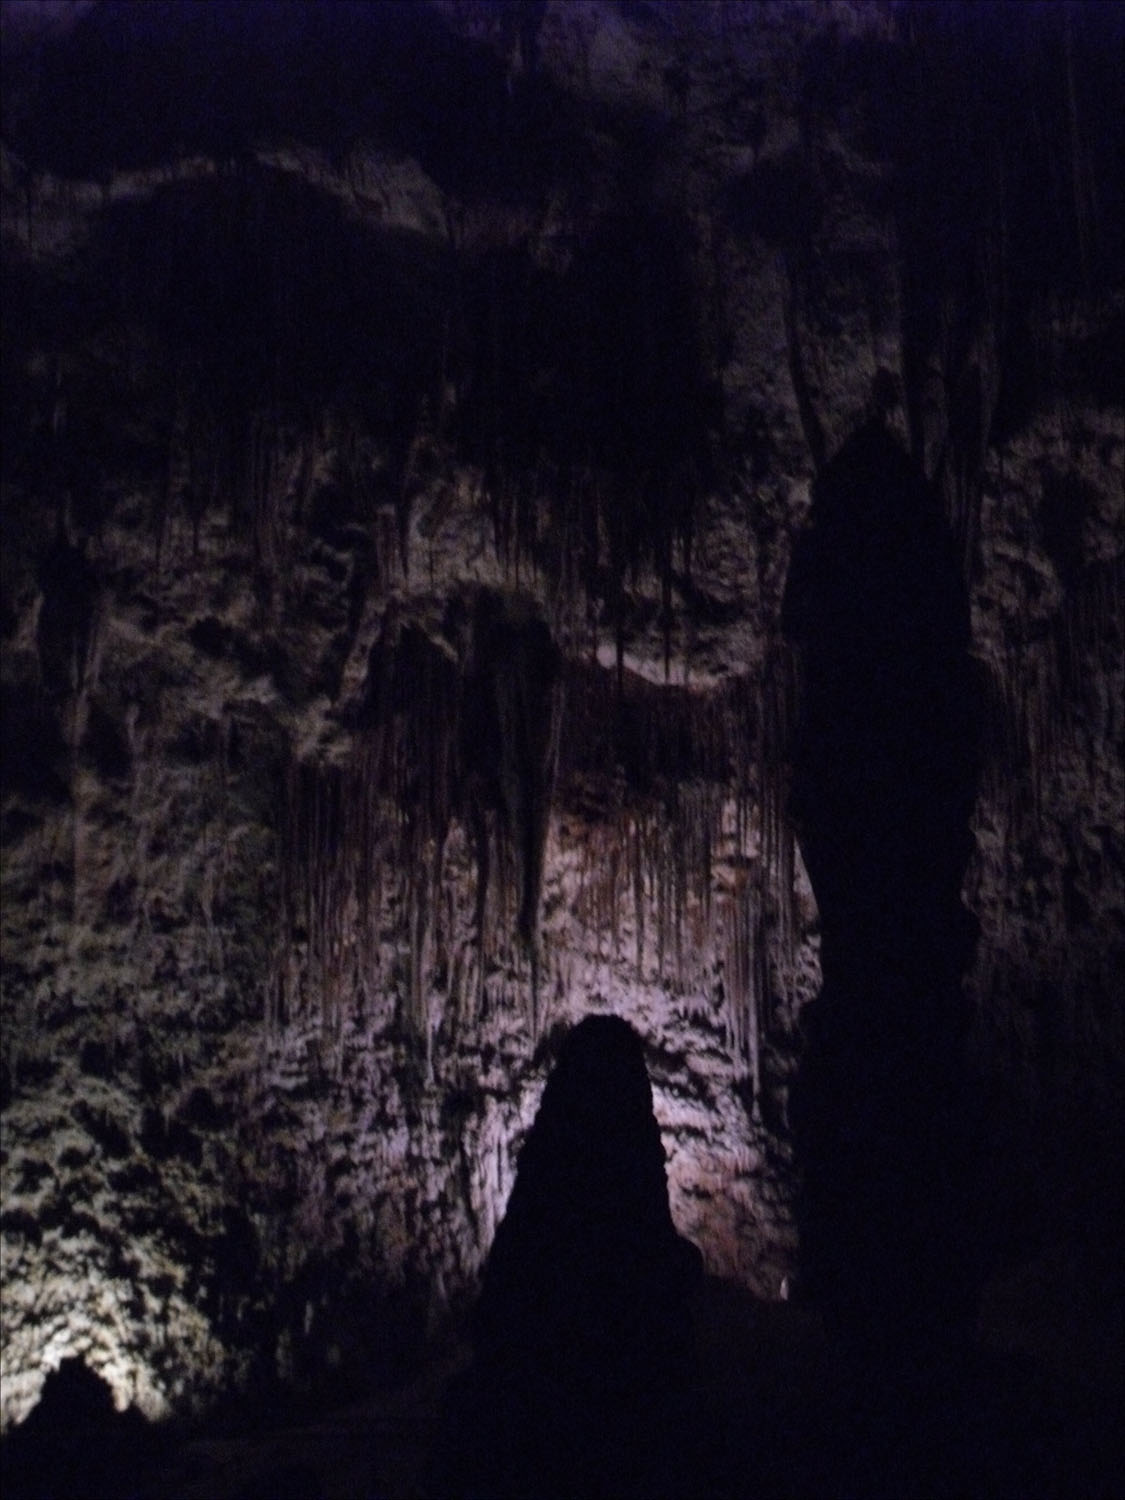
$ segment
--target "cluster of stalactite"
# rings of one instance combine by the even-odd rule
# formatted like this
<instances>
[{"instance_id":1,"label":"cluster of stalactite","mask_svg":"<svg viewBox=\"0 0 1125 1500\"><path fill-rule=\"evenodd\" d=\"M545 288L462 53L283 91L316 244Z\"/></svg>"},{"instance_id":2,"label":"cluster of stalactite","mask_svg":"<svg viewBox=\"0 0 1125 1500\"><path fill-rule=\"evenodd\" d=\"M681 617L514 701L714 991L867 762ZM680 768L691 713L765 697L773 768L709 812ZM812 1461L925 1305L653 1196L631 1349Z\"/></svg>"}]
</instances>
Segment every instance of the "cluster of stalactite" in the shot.
<instances>
[{"instance_id":1,"label":"cluster of stalactite","mask_svg":"<svg viewBox=\"0 0 1125 1500\"><path fill-rule=\"evenodd\" d=\"M684 995L709 993L721 985L733 1049L756 1079L762 1046L773 1028L775 1008L790 980L797 934L794 908L795 848L786 813L786 757L795 709L796 669L793 653L778 643L754 672L707 691L653 685L630 675L619 677L598 667L573 665L567 676L566 723L558 784L559 803L584 818L575 913L599 956L631 963L639 980L653 978ZM597 766L614 768L612 777L596 779Z\"/></svg>"},{"instance_id":2,"label":"cluster of stalactite","mask_svg":"<svg viewBox=\"0 0 1125 1500\"><path fill-rule=\"evenodd\" d=\"M984 759L982 789L984 796L999 810L1004 828L1011 834L1029 815L1038 818L1045 784L1049 781L1063 723L1063 699L1054 640L1049 637L990 649L984 659Z\"/></svg>"},{"instance_id":3,"label":"cluster of stalactite","mask_svg":"<svg viewBox=\"0 0 1125 1500\"><path fill-rule=\"evenodd\" d=\"M1039 637L993 648L983 657L984 742L982 792L1000 811L1009 835L1016 833L1029 816L1038 820L1062 742L1085 726L1093 736L1114 740L1120 733L1120 710L1112 693L1105 697L1104 658L1118 659L1125 621L1125 558L1118 557L1090 566L1068 594L1049 631Z\"/></svg>"},{"instance_id":4,"label":"cluster of stalactite","mask_svg":"<svg viewBox=\"0 0 1125 1500\"><path fill-rule=\"evenodd\" d=\"M538 578L545 582L552 625L561 643L579 654L589 642L590 625L601 613L614 629L619 661L624 657L630 587L642 581L660 589L659 622L663 636L666 672L670 672L674 622L673 592L679 582L690 585L693 517L700 487L699 475L692 463L680 463L669 476L623 476L608 468L584 463L559 465L544 457L524 470L492 464L484 473L480 496L492 523L494 544L506 577L518 588L525 579Z\"/></svg>"},{"instance_id":5,"label":"cluster of stalactite","mask_svg":"<svg viewBox=\"0 0 1125 1500\"><path fill-rule=\"evenodd\" d=\"M1121 737L1122 703L1112 692L1104 703L1099 697L1099 688L1105 688L1105 676L1098 670L1104 653L1120 666L1120 646L1125 630L1125 554L1091 565L1074 586L1055 625L1055 648L1063 696L1063 711L1068 725L1107 712L1110 716L1103 729L1111 742Z\"/></svg>"},{"instance_id":6,"label":"cluster of stalactite","mask_svg":"<svg viewBox=\"0 0 1125 1500\"><path fill-rule=\"evenodd\" d=\"M768 896L775 905L780 944L787 963L791 963L796 935L794 919L795 850L794 835L787 814L789 752L796 721L799 696L799 659L790 645L775 639L768 648L761 675L761 704L758 763L762 830L762 901Z\"/></svg>"},{"instance_id":7,"label":"cluster of stalactite","mask_svg":"<svg viewBox=\"0 0 1125 1500\"><path fill-rule=\"evenodd\" d=\"M364 1012L389 1000L403 1010L398 1019L419 1036L427 1035L427 960L441 941L443 859L452 817L458 742L459 681L456 663L417 632L402 632L375 655L372 720L357 731L352 756L341 766L292 762L288 771L283 826L283 934L274 1002L279 1023L316 1000L327 1032L338 1033L349 1005ZM405 972L395 970L405 952Z\"/></svg>"},{"instance_id":8,"label":"cluster of stalactite","mask_svg":"<svg viewBox=\"0 0 1125 1500\"><path fill-rule=\"evenodd\" d=\"M753 1074L791 974L796 942L794 846L785 811L785 758L796 690L793 656L780 645L753 671L708 691L657 685L592 664L570 662L555 691L539 677L550 652L518 610L495 600L468 608L457 641L435 640L416 625L387 622L370 662L367 702L346 761L325 765L293 760L288 772L282 831L282 936L269 1006L273 1025L318 1012L327 1035L339 1037L349 1013L401 1027L429 1046L438 1030L472 1024L486 1003L523 1003L533 1034L544 1021L537 985L544 944L553 953L552 915L541 936L539 904L546 856L577 860L574 883L562 886L584 950L636 979L687 997L722 994L732 1048ZM522 971L521 1001L495 987Z\"/></svg>"},{"instance_id":9,"label":"cluster of stalactite","mask_svg":"<svg viewBox=\"0 0 1125 1500\"><path fill-rule=\"evenodd\" d=\"M339 1034L348 1007L390 1009L386 1017L428 1044L450 1005L455 1019L472 1003L481 1004L486 966L513 942L535 978L537 918L558 731L553 649L544 626L523 607L482 596L450 619L451 638L435 638L389 612L369 662L365 701L353 726L352 749L343 763L322 765L294 759L289 767L282 827L282 935L270 1017L278 1023L316 1003L328 1033ZM456 846L462 864L475 863L475 903L467 912L458 897L459 870L447 869L447 854ZM434 1014L435 996L443 996L442 1014Z\"/></svg>"},{"instance_id":10,"label":"cluster of stalactite","mask_svg":"<svg viewBox=\"0 0 1125 1500\"><path fill-rule=\"evenodd\" d=\"M1056 812L1051 791L1061 767L1076 756L1090 759L1086 773L1096 775L1096 757L1120 743L1125 726L1120 687L1122 652L1125 647L1125 559L1118 557L1089 565L1071 587L1050 631L1035 640L991 652L984 661L984 726L982 804L991 811L999 841L1000 882L1008 898L996 914L997 928L980 950L975 985L995 1033L991 1041L1009 1058L1009 1072L1032 1101L1041 1085L1034 1060L1035 1017L1042 994L1057 995L1058 1025L1068 1033L1067 1054L1084 1058L1098 1027L1082 1012L1090 993L1112 993L1108 974L1096 980L1068 947L1050 951L1050 933L1041 933L1043 949L1032 958L1026 951L1027 932L1009 930L1020 885L1027 878L1026 851L1041 837L1044 816ZM1096 1090L1103 1064L1090 1053L1087 1085ZM1070 923L1069 903L1064 899L1061 916ZM983 865L977 865L976 880L987 879Z\"/></svg>"},{"instance_id":11,"label":"cluster of stalactite","mask_svg":"<svg viewBox=\"0 0 1125 1500\"><path fill-rule=\"evenodd\" d=\"M303 444L287 429L277 408L265 407L251 411L218 413L213 403L185 377L177 394L168 433L164 482L157 488L153 518L159 562L175 524L186 520L191 530L193 555L199 552L201 523L225 502L227 524L248 538L256 562L274 573L282 559L284 502L293 480L300 477L299 462Z\"/></svg>"},{"instance_id":12,"label":"cluster of stalactite","mask_svg":"<svg viewBox=\"0 0 1125 1500\"><path fill-rule=\"evenodd\" d=\"M329 406L317 414L294 414L270 404L220 412L191 376L183 377L168 427L163 479L156 489L152 516L158 568L186 527L190 530L192 556L199 554L203 521L216 518L246 545L258 575L282 599L292 584L294 549L307 549L310 534L354 551L358 544L371 580L384 593L409 571L409 511L418 450L426 435L424 425L416 426L413 441L389 450L354 413Z\"/></svg>"}]
</instances>

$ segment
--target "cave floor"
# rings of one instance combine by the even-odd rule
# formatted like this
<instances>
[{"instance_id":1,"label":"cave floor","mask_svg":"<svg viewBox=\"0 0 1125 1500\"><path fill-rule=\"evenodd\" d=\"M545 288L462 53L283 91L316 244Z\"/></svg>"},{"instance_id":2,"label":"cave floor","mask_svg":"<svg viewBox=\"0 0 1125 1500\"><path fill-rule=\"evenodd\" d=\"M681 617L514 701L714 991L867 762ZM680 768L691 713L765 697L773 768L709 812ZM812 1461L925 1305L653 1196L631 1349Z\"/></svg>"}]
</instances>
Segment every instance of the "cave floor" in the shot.
<instances>
[{"instance_id":1,"label":"cave floor","mask_svg":"<svg viewBox=\"0 0 1125 1500\"><path fill-rule=\"evenodd\" d=\"M221 1435L198 1435L181 1444L160 1472L153 1490L169 1500L376 1500L409 1500L422 1496L426 1463L433 1444L446 1382L469 1361L466 1347L431 1362L418 1376L395 1391L345 1405L304 1420Z\"/></svg>"},{"instance_id":2,"label":"cave floor","mask_svg":"<svg viewBox=\"0 0 1125 1500\"><path fill-rule=\"evenodd\" d=\"M707 1280L695 1307L697 1362L695 1410L702 1415L709 1467L700 1474L700 1495L894 1497L971 1495L1107 1497L1120 1492L1123 1456L1115 1420L1123 1392L1119 1358L1113 1354L1123 1324L1121 1297L1063 1251L1028 1265L988 1292L978 1340L956 1353L907 1367L856 1356L833 1339L815 1312L796 1303L765 1303L722 1281ZM195 1435L171 1451L152 1478L152 1493L174 1500L441 1500L426 1487L427 1464L439 1429L444 1391L470 1361L466 1345L450 1341L397 1389L310 1416L240 1428L236 1422Z\"/></svg>"}]
</instances>

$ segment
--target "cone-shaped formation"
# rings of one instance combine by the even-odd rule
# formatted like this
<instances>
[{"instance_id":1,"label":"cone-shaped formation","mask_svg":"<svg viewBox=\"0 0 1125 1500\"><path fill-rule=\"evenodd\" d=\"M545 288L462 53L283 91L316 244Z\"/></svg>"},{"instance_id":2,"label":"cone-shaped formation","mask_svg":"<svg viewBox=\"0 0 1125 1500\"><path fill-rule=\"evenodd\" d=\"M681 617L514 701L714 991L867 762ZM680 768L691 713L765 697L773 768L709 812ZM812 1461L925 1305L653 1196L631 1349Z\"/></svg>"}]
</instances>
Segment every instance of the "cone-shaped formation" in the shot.
<instances>
[{"instance_id":1,"label":"cone-shaped formation","mask_svg":"<svg viewBox=\"0 0 1125 1500\"><path fill-rule=\"evenodd\" d=\"M511 1199L488 1260L476 1321L475 1367L449 1410L443 1492L506 1495L651 1495L685 1492L690 1460L682 1426L691 1347L687 1297L702 1273L698 1251L676 1233L669 1211L663 1152L640 1037L625 1021L613 1016L588 1016L566 1037L523 1151Z\"/></svg>"},{"instance_id":2,"label":"cone-shaped formation","mask_svg":"<svg viewBox=\"0 0 1125 1500\"><path fill-rule=\"evenodd\" d=\"M159 1446L159 1439L136 1408L117 1412L110 1386L81 1359L67 1358L47 1376L39 1402L25 1422L6 1438L0 1454L5 1494L24 1500L49 1500L61 1494L124 1494L141 1492L140 1474Z\"/></svg>"}]
</instances>

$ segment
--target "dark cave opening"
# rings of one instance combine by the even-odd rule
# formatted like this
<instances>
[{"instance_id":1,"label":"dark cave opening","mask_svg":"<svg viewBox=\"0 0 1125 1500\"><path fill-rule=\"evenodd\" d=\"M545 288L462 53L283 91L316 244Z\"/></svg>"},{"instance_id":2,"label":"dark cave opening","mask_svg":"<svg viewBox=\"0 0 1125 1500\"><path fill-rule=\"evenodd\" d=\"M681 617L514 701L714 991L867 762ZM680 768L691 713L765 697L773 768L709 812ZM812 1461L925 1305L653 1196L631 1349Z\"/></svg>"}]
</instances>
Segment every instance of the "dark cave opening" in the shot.
<instances>
[{"instance_id":1,"label":"dark cave opening","mask_svg":"<svg viewBox=\"0 0 1125 1500\"><path fill-rule=\"evenodd\" d=\"M962 1055L967 1021L959 984L972 952L971 920L960 899L977 777L979 726L970 659L968 601L937 497L886 429L872 421L848 440L816 481L811 526L795 549L784 603L783 626L801 654L802 698L792 764L791 813L821 911L823 989L807 1013L807 1047L793 1100L797 1151L804 1170L802 1241L809 1281L837 1319L858 1336L893 1340L969 1312L972 1301L956 1145L951 1121L963 1117Z\"/></svg>"}]
</instances>

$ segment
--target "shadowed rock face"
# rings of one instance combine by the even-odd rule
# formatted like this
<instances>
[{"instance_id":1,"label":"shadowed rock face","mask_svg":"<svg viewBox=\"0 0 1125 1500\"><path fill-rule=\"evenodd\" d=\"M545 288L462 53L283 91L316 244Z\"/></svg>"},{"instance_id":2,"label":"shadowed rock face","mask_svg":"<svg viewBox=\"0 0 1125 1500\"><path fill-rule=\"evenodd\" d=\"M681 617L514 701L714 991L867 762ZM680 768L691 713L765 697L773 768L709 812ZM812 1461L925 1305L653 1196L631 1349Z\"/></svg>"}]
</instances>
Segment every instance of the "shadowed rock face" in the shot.
<instances>
[{"instance_id":1,"label":"shadowed rock face","mask_svg":"<svg viewBox=\"0 0 1125 1500\"><path fill-rule=\"evenodd\" d=\"M951 1226L940 1221L956 1209L938 1183L957 1153L947 1129L965 1039L959 980L971 952L970 921L960 901L975 791L977 715L969 657L968 605L936 498L894 440L874 422L855 434L821 475L814 493L813 525L795 550L785 604L785 624L803 655L803 705L794 758L792 809L822 915L824 988L809 1017L809 1043L795 1103L799 1147L805 1167L804 1248L814 1279L837 1314L861 1333L895 1337L961 1299Z\"/></svg>"},{"instance_id":2,"label":"shadowed rock face","mask_svg":"<svg viewBox=\"0 0 1125 1500\"><path fill-rule=\"evenodd\" d=\"M476 1363L467 1387L454 1402L447 1483L474 1493L649 1494L680 1491L690 1450L681 1431L690 1361L689 1293L701 1277L700 1253L677 1234L669 1211L664 1159L640 1038L629 1024L614 1016L588 1016L566 1038L521 1157L513 1193L486 1266L475 1331Z\"/></svg>"}]
</instances>

